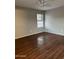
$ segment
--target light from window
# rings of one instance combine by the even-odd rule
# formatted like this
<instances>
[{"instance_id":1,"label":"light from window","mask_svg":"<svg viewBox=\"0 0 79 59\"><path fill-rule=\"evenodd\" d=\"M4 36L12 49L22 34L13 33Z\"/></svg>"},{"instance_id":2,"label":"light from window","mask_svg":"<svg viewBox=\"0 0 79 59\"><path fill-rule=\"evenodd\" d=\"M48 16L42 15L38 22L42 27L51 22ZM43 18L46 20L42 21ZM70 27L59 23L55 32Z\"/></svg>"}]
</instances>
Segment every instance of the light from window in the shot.
<instances>
[{"instance_id":1,"label":"light from window","mask_svg":"<svg viewBox=\"0 0 79 59\"><path fill-rule=\"evenodd\" d=\"M38 28L43 27L43 14L37 14L37 26Z\"/></svg>"}]
</instances>

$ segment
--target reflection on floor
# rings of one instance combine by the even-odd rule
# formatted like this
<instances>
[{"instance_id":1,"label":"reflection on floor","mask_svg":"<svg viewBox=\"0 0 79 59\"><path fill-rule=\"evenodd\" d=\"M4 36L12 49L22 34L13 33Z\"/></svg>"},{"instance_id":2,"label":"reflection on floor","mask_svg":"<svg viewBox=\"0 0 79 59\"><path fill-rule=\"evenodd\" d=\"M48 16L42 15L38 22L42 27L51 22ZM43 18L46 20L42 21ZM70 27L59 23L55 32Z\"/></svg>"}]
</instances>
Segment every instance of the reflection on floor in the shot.
<instances>
[{"instance_id":1,"label":"reflection on floor","mask_svg":"<svg viewBox=\"0 0 79 59\"><path fill-rule=\"evenodd\" d=\"M64 37L62 36L57 35L44 32L39 34L38 34L26 37L18 39L15 41L15 46L16 48L15 49L16 59L64 59Z\"/></svg>"}]
</instances>

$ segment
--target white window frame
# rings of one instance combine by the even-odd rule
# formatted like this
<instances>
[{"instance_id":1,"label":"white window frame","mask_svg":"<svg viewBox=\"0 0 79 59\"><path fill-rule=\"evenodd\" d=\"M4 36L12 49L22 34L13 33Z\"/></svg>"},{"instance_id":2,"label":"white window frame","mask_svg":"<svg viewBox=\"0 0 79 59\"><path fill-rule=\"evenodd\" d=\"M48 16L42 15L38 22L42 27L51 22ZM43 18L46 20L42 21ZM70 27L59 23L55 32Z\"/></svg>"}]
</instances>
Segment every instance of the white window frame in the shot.
<instances>
[{"instance_id":1,"label":"white window frame","mask_svg":"<svg viewBox=\"0 0 79 59\"><path fill-rule=\"evenodd\" d=\"M37 27L39 28L43 28L44 26L43 15L44 14L37 14ZM40 17L41 17L41 18L40 19Z\"/></svg>"}]
</instances>

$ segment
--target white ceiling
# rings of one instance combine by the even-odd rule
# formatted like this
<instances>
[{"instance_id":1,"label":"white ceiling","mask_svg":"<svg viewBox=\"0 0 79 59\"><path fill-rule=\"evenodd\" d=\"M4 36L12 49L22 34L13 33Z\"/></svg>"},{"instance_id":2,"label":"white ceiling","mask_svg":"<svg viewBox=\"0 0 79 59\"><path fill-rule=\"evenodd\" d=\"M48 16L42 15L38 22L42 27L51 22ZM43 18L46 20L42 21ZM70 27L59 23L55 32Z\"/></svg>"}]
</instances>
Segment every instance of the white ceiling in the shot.
<instances>
[{"instance_id":1,"label":"white ceiling","mask_svg":"<svg viewBox=\"0 0 79 59\"><path fill-rule=\"evenodd\" d=\"M15 0L16 7L17 6L24 7L31 8L39 10L49 10L55 8L60 7L64 5L64 0L48 0L47 5L44 7L40 7L39 1L37 0Z\"/></svg>"}]
</instances>

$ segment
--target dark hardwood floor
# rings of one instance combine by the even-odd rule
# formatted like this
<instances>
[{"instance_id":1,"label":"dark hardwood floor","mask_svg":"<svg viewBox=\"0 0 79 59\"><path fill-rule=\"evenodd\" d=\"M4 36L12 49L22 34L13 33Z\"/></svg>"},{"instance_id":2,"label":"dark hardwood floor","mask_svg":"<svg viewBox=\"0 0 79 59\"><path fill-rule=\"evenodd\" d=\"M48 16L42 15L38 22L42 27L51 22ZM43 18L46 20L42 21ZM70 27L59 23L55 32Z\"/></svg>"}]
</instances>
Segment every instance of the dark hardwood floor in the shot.
<instances>
[{"instance_id":1,"label":"dark hardwood floor","mask_svg":"<svg viewBox=\"0 0 79 59\"><path fill-rule=\"evenodd\" d=\"M61 36L49 33L44 32L39 34L29 36L27 37L22 38L15 40L15 52L16 56L15 59L64 59L64 36Z\"/></svg>"}]
</instances>

